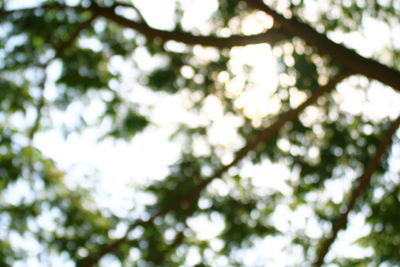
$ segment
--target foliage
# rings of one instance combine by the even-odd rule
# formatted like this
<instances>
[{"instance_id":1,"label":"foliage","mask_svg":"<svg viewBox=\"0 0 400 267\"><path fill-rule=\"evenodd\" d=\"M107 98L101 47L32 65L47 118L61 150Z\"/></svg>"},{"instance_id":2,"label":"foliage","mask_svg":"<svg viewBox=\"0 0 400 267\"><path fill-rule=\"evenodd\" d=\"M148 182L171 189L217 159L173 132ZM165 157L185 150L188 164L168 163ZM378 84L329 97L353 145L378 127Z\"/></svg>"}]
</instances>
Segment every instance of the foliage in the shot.
<instances>
[{"instance_id":1,"label":"foliage","mask_svg":"<svg viewBox=\"0 0 400 267\"><path fill-rule=\"evenodd\" d=\"M13 7L16 1L0 2L0 183L0 266L40 264L47 267L62 263L80 266L108 265L125 266L263 266L273 264L293 266L320 266L325 262L346 266L400 266L399 187L398 153L389 144L398 145L394 128L400 123L384 105L384 114L377 118L367 110L374 104L374 90L397 97L391 90L399 91L399 62L394 61L400 53L398 42L387 43L370 53L370 58L362 57L358 43L337 46L328 37L368 34L366 20L371 20L390 30L399 26L399 5L392 1L296 1L220 0L201 25L187 25L184 19L191 15L187 1L168 1L175 11L171 25L161 29L152 26L156 18L137 1L75 1L49 0L36 2L30 7ZM42 151L36 139L67 128L66 138L94 129L99 143L110 141L129 143L138 134L144 137L159 126L149 104L141 101L140 95L143 91L155 98L175 96L183 100L188 120L178 121L170 138L181 147L181 155L163 179L152 179L132 188L132 203L127 203L125 211L101 205L101 194L93 178L80 173L79 183L73 183L69 173ZM249 51L258 47L275 60L276 69L259 70ZM342 255L331 244L336 241L341 245L362 250L360 256ZM338 240L338 231L357 232L358 240ZM355 96L363 108L346 109L343 102ZM360 233L353 225L356 216L362 217L364 231ZM235 122L222 130L217 126L229 121ZM255 28L256 32L246 30L246 23ZM272 255L280 245L280 255ZM155 145L149 140L148 147Z\"/></svg>"}]
</instances>

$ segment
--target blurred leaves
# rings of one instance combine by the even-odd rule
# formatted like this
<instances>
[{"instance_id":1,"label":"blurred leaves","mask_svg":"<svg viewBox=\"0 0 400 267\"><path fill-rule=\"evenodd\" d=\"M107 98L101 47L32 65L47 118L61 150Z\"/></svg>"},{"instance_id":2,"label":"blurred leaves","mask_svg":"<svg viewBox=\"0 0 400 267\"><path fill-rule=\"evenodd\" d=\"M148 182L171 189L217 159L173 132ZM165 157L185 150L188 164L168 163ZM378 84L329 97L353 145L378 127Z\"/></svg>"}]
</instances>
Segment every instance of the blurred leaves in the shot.
<instances>
[{"instance_id":1,"label":"blurred leaves","mask_svg":"<svg viewBox=\"0 0 400 267\"><path fill-rule=\"evenodd\" d=\"M151 73L148 77L148 80L147 85L151 88L156 91L164 91L170 93L175 93L180 89L179 85L177 81L179 77L179 73L173 68L172 67L168 66L164 68L157 69Z\"/></svg>"},{"instance_id":2,"label":"blurred leaves","mask_svg":"<svg viewBox=\"0 0 400 267\"><path fill-rule=\"evenodd\" d=\"M273 52L278 58L279 77L276 91L270 93L281 104L277 114L265 114L257 120L245 112L240 97L258 86L252 65L239 66L232 58L231 50L189 46L156 38L148 38L99 16L94 17L93 5L86 1L77 1L76 5L64 8L68 1L44 1L55 4L57 8L38 8L33 11L15 11L0 18L0 142L0 266L13 266L19 260L27 263L28 257L40 259L42 264L50 264L52 256L83 266L85 261L110 246L133 222L139 222L137 227L125 235L119 245L109 251L113 257L101 265L120 261L123 266L216 266L219 259L223 266L245 266L245 260L237 256L257 246L257 242L273 237L277 240L291 240L294 248L300 247L307 265L315 252L316 239L306 231L310 226L325 229L336 221L345 204L330 196L329 183L344 181L342 198L348 197L346 179L361 172L370 159L390 122L389 118L373 119L360 112L351 113L340 110L340 104L333 95L324 96L313 107L317 115L314 120L306 116L286 124L280 132L253 150L243 162L214 179L207 188L203 187L210 175L232 159L234 145L211 141L212 129L232 117L240 121L235 126L241 143L253 140L280 115L297 105L296 98L308 96L341 68L327 57L319 55L318 48L311 48L296 39L281 43ZM180 159L171 165L165 178L150 181L144 186L132 189L133 198L147 198L143 208L127 201L126 205L134 208L119 218L116 211L98 207L96 187L87 186L87 177L82 177L82 185L71 185L68 181L68 170L62 170L36 147L35 136L29 137L27 133L36 119L40 124L38 135L60 123L73 129L70 117L79 118L83 128L95 128L106 137L127 142L153 124L151 108L136 100L138 83L159 96L180 95L190 118L176 126L174 140L182 145ZM394 155L388 150L374 174L377 178L354 211L364 214L370 233L358 240L358 244L374 250L372 255L357 259L339 257L332 262L344 266L365 266L370 263L398 265L400 261L398 250L400 243L398 181L387 179ZM393 28L398 26L399 7L392 1L345 1L329 0L329 11L318 3L318 20L310 22L326 32L360 32L365 17L376 18ZM241 31L243 18L253 12L240 1L221 0L207 22L193 29L194 33L211 32L213 36L227 35ZM282 173L262 169L267 180L261 182L251 175L241 174L249 166L260 168L265 165L283 167L287 172ZM184 32L185 5L177 4L172 28L176 34ZM205 219L209 228L221 226L214 236L202 238L191 223ZM290 1L281 5L305 21L306 1ZM15 242L15 237L33 239L39 248L37 255ZM287 221L283 216L297 213L309 216L302 222ZM205 112L210 98L219 103L220 112L211 111ZM119 10L124 17L135 20L138 16ZM386 50L388 57L394 58L399 49ZM96 1L97 5L112 6L112 1ZM232 85L239 85L240 92L232 94ZM45 99L43 108L37 104L42 94ZM361 83L361 90L367 94L369 89ZM285 247L281 257L285 257L290 249ZM277 6L279 1L272 1L270 6ZM216 128L223 137L228 134ZM198 147L207 152L199 154ZM298 224L307 228L298 230Z\"/></svg>"},{"instance_id":3,"label":"blurred leaves","mask_svg":"<svg viewBox=\"0 0 400 267\"><path fill-rule=\"evenodd\" d=\"M371 231L368 235L363 237L358 240L359 243L366 247L373 247L376 253L373 257L374 261L379 262L387 262L393 264L398 264L400 261L400 257L396 250L400 244L400 227L398 223L400 219L400 214L398 208L400 204L400 200L399 185L397 184L394 189L391 190L384 194L381 198L370 205L370 212L367 217L367 221L371 226Z\"/></svg>"},{"instance_id":4,"label":"blurred leaves","mask_svg":"<svg viewBox=\"0 0 400 267\"><path fill-rule=\"evenodd\" d=\"M126 115L122 118L122 120L113 127L114 129L107 133L106 136L110 136L117 139L123 139L127 141L128 141L134 136L138 133L144 130L149 123L149 122L144 116L140 115L134 111L133 110L129 110Z\"/></svg>"},{"instance_id":5,"label":"blurred leaves","mask_svg":"<svg viewBox=\"0 0 400 267\"><path fill-rule=\"evenodd\" d=\"M15 82L4 79L0 79L0 106L3 112L7 112L11 113L19 111L25 112L26 105L32 100L32 96L29 94L29 90L27 86L18 86Z\"/></svg>"}]
</instances>

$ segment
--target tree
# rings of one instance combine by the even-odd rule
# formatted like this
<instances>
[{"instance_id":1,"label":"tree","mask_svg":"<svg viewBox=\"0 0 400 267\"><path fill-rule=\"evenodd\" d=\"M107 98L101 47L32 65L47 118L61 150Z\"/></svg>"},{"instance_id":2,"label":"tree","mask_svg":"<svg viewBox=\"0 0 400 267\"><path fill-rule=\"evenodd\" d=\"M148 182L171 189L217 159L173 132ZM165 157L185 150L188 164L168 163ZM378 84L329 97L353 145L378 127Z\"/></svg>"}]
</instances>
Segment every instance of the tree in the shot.
<instances>
[{"instance_id":1,"label":"tree","mask_svg":"<svg viewBox=\"0 0 400 267\"><path fill-rule=\"evenodd\" d=\"M313 4L301 1L220 0L203 25L188 26L184 21L188 1L170 1L175 7L173 26L162 29L152 26L151 17L143 13L144 4L139 1L39 1L28 7L13 8L11 1L1 5L1 80L0 153L1 225L0 266L11 266L19 262L29 265L32 258L44 265L62 261L78 266L107 265L111 262L134 266L265 266L268 252L256 253L260 260L251 262L243 256L263 248L264 240L279 240L285 244L279 257L288 259L283 264L302 266L320 266L329 262L344 266L400 265L399 188L398 154L391 144L398 144L396 133L400 120L382 106L384 115L377 119L363 109L351 112L343 109L342 101L349 91L356 92L365 106L372 105L371 92L395 96L400 89L399 52L398 39L371 53L370 58L360 54L361 47L347 47L336 40L350 38L352 34L365 32L368 18L388 29L398 28L400 7L395 1L325 1ZM141 209L130 202L131 214L120 215L113 210L96 207L95 193L83 185L67 185L64 171L38 148L34 138L55 126L53 112L66 110L76 103L86 106L99 101L102 107L90 121L77 113L75 126L64 124L66 135L98 127L99 141L111 138L129 142L134 136L155 124L146 108L128 97L122 72L112 67L115 60L131 66L135 81L158 95L178 95L185 99L190 114L196 119L178 123L172 138L182 144L182 154L164 179L154 181L141 188L132 188L132 194L144 192L155 200ZM232 62L234 48L258 45L268 53L273 50L279 70L264 70L268 77L279 77L265 101L267 105L278 107L262 111L249 104L240 104L242 97L255 88L265 89L267 85L257 84L254 67L242 64L238 70ZM209 100L216 103L222 120L234 119L239 122L234 128L236 144L223 145L212 140L213 116L203 115ZM361 219L366 230L353 246L366 249L359 256L341 255L331 249L335 242L351 246L337 237L356 217ZM262 170L266 179L273 179L274 173L264 166L285 166L287 192L266 186L260 188L244 170L248 166ZM221 229L211 238L201 238L193 225L201 219ZM244 28L245 20L258 17L260 31L249 35ZM144 70L140 52L160 62ZM205 153L195 148L200 141L207 148ZM23 247L20 240L28 240L35 245ZM121 228L126 230L120 236L112 234ZM282 214L290 214L295 219L281 218ZM331 190L334 185L341 185L341 190ZM335 90L340 84L344 90Z\"/></svg>"}]
</instances>

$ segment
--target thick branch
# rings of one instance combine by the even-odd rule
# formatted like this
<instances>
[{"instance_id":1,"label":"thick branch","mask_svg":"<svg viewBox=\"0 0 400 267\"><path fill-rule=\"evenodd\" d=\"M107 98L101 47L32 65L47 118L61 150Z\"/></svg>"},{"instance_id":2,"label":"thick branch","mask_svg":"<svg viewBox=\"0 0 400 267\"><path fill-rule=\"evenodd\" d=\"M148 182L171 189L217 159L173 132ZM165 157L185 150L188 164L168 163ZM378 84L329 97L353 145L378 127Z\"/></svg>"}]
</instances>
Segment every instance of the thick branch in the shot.
<instances>
[{"instance_id":1,"label":"thick branch","mask_svg":"<svg viewBox=\"0 0 400 267\"><path fill-rule=\"evenodd\" d=\"M242 149L238 151L234 159L231 163L217 170L210 176L200 182L196 188L185 195L181 198L160 210L146 221L142 221L140 220L135 222L130 226L125 235L121 238L104 247L99 253L86 259L81 266L90 267L94 266L105 255L117 250L120 245L127 239L129 233L138 226L150 225L157 217L161 216L178 207L179 207L182 202L187 204L188 210L191 210L203 190L214 180L220 178L227 171L243 159L248 153L256 148L261 143L265 142L279 132L279 131L287 122L296 120L301 112L307 107L315 103L318 98L324 94L332 90L343 80L352 74L346 70L338 74L334 77L325 85L313 91L313 94L303 103L297 108L286 113L278 119L254 139L245 145Z\"/></svg>"},{"instance_id":2,"label":"thick branch","mask_svg":"<svg viewBox=\"0 0 400 267\"><path fill-rule=\"evenodd\" d=\"M272 17L275 21L279 23L284 30L280 29L272 29L264 33L249 36L237 35L229 37L202 36L198 36L183 32L166 31L152 28L145 23L133 21L123 17L115 13L115 7L100 7L96 5L86 8L79 6L71 7L58 4L53 4L40 7L38 9L65 9L69 8L81 11L90 10L121 25L135 30L143 34L150 39L158 38L165 41L169 40L173 40L190 45L196 45L211 46L219 48L227 48L235 46L240 46L252 44L268 43L272 45L278 42L289 38L294 35L300 37L310 45L315 47L321 52L330 55L333 60L355 73L362 74L369 78L377 80L400 91L400 72L371 59L365 58L361 56L354 51L332 41L325 36L306 24L301 22L295 18L287 19L258 0L240 0L247 3L248 5L262 10ZM7 15L15 12L32 11L36 9L12 10L10 11L0 10L0 15Z\"/></svg>"},{"instance_id":3,"label":"thick branch","mask_svg":"<svg viewBox=\"0 0 400 267\"><path fill-rule=\"evenodd\" d=\"M392 68L386 66L376 61L361 56L354 51L332 41L325 36L325 35L318 32L313 28L295 18L288 19L266 5L260 0L242 0L250 6L263 11L269 15L285 29L289 33L302 39L309 45L317 48L322 53L328 54L332 59L346 68L356 73L358 73L387 85L400 92L400 72Z\"/></svg>"},{"instance_id":4,"label":"thick branch","mask_svg":"<svg viewBox=\"0 0 400 267\"><path fill-rule=\"evenodd\" d=\"M400 115L392 124L390 128L377 148L375 154L366 167L365 166L364 172L361 177L359 177L358 185L353 190L347 205L346 211L342 213L337 221L333 226L331 236L326 240L322 244L319 250L318 254L317 259L314 264L315 267L319 267L323 265L324 259L330 248L337 236L339 231L346 228L348 220L348 215L353 209L357 201L363 194L366 190L370 182L372 175L378 166L381 159L384 154L389 148L392 141L393 137L400 125Z\"/></svg>"}]
</instances>

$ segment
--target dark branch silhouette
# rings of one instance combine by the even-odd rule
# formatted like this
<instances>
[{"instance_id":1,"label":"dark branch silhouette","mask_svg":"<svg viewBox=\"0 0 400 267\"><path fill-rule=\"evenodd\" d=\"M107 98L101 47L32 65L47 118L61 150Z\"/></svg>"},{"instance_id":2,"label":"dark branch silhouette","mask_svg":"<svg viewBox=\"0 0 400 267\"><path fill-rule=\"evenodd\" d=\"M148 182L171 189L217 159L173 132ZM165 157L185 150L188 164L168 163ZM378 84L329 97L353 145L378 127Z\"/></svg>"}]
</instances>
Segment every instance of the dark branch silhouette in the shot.
<instances>
[{"instance_id":1,"label":"dark branch silhouette","mask_svg":"<svg viewBox=\"0 0 400 267\"><path fill-rule=\"evenodd\" d=\"M130 232L138 226L145 226L151 224L156 218L164 215L170 211L175 209L183 203L187 204L188 210L191 210L200 196L201 192L214 180L219 178L231 168L241 161L248 153L256 148L260 144L277 134L287 122L296 120L301 112L307 107L313 104L322 95L331 91L342 81L351 75L351 73L347 71L342 71L335 76L325 85L313 91L311 96L297 108L289 111L281 116L254 139L249 142L241 149L237 152L235 157L232 162L215 171L212 175L202 180L195 189L187 193L183 197L161 209L147 220L145 221L139 220L131 224L125 235L119 239L115 240L110 244L102 248L96 255L90 256L82 261L82 266L88 267L95 266L101 258L107 254L117 250L122 243L127 239ZM184 215L189 217L190 213L189 212Z\"/></svg>"},{"instance_id":2,"label":"dark branch silhouette","mask_svg":"<svg viewBox=\"0 0 400 267\"><path fill-rule=\"evenodd\" d=\"M392 124L384 137L381 142L377 147L374 155L370 161L366 166L362 175L358 179L358 184L353 190L348 201L346 209L340 216L337 221L332 228L332 232L329 238L325 240L319 248L317 258L313 266L318 267L322 266L324 262L324 259L330 248L336 239L339 231L346 228L348 220L348 215L354 208L357 201L363 194L366 190L370 182L372 175L375 171L378 166L381 159L384 154L389 148L391 144L393 137L400 125L400 115Z\"/></svg>"},{"instance_id":3,"label":"dark branch silhouette","mask_svg":"<svg viewBox=\"0 0 400 267\"><path fill-rule=\"evenodd\" d=\"M354 51L332 41L323 34L319 33L315 29L293 17L288 19L269 7L259 0L240 0L247 3L248 6L256 8L264 12L269 15L283 28L292 35L297 36L304 40L307 44L316 48L319 52L327 54L335 61L344 67L352 71L363 75L371 79L374 79L384 84L389 86L398 91L400 91L400 72L392 68L386 66L374 60L363 57Z\"/></svg>"}]
</instances>

